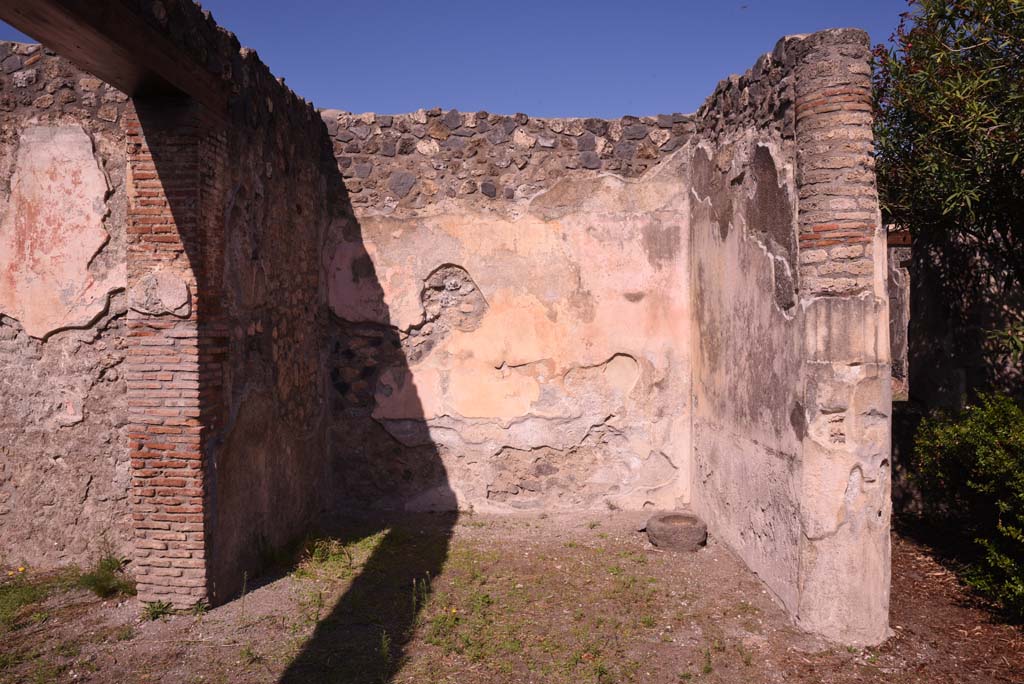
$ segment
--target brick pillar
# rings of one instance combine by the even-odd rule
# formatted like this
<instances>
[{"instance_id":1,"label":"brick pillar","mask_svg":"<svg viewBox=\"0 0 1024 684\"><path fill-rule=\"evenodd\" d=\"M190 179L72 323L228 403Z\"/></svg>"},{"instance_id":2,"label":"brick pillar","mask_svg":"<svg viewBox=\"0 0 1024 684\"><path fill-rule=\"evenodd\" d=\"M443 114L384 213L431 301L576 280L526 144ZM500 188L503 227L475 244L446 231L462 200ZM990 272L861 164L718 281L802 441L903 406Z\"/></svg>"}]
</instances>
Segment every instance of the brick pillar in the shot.
<instances>
[{"instance_id":1,"label":"brick pillar","mask_svg":"<svg viewBox=\"0 0 1024 684\"><path fill-rule=\"evenodd\" d=\"M851 644L875 644L887 637L890 571L890 499L889 432L891 406L884 232L881 228L872 155L869 36L858 30L838 30L819 33L794 43L796 129L801 309L804 315L804 405L807 416L806 434L802 441L801 535L797 621L812 631Z\"/></svg>"},{"instance_id":2,"label":"brick pillar","mask_svg":"<svg viewBox=\"0 0 1024 684\"><path fill-rule=\"evenodd\" d=\"M206 239L214 232L204 219L204 204L210 204L208 189L216 184L217 168L209 162L223 140L197 106L185 100L153 102L136 101L125 116L127 137L129 338L127 373L132 477L131 506L135 538L134 572L141 601L166 600L181 608L208 599L206 523L209 517L208 440L218 421L220 377L219 354L223 353L216 334L218 294L202 278L219 255L217 239Z\"/></svg>"}]
</instances>

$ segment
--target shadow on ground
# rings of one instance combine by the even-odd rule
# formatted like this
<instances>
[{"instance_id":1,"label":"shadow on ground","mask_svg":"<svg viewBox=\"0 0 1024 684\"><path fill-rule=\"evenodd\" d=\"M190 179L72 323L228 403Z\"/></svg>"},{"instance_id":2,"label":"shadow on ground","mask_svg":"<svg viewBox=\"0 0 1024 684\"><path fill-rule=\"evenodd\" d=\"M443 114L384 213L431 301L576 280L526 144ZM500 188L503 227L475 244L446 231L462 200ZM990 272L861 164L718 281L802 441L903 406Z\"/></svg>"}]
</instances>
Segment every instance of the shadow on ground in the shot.
<instances>
[{"instance_id":1,"label":"shadow on ground","mask_svg":"<svg viewBox=\"0 0 1024 684\"><path fill-rule=\"evenodd\" d=\"M300 653L289 665L279 680L283 684L331 682L346 683L387 683L404 665L406 647L414 632L418 614L430 594L432 580L440 574L448 554L449 542L457 513L426 513L413 516L388 516L384 518L344 521L332 536L348 546L380 532L384 535L359 573L337 603L317 625L313 634Z\"/></svg>"},{"instance_id":2,"label":"shadow on ground","mask_svg":"<svg viewBox=\"0 0 1024 684\"><path fill-rule=\"evenodd\" d=\"M276 192L264 188L265 153L288 169L291 158L276 159L274 134L287 123L272 118L253 130L252 138L229 135L227 151L211 153L205 138L194 132L209 124L188 99L135 100L139 118L196 284L198 337L219 381L202 383L199 399L206 453L208 591L216 604L268 582L299 539L329 536L340 550L372 536L378 542L337 604L318 609L315 631L279 679L283 682L387 682L402 665L417 616L447 558L457 507L438 448L431 440L400 331L393 326L383 290L350 201L327 128L319 121L319 138L310 141L311 164L292 163L292 175L275 181ZM201 177L193 172L210 156L224 165L209 201L214 210L195 204ZM388 423L377 418L378 401L390 391L401 396L401 420ZM329 288L354 301L346 321L331 310ZM349 257L341 272L325 273L338 249ZM293 393L289 381L297 374L304 389ZM139 262L135 269L142 275L151 264ZM220 221L220 204L228 207Z\"/></svg>"}]
</instances>

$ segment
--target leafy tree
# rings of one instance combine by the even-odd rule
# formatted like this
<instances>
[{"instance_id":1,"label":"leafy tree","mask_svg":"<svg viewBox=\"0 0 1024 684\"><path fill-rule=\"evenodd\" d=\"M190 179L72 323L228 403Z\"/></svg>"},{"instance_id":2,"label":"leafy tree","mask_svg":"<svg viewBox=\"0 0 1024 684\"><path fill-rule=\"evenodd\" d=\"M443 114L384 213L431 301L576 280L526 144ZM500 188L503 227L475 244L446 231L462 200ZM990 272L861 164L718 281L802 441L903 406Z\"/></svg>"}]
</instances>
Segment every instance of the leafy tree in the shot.
<instances>
[{"instance_id":1,"label":"leafy tree","mask_svg":"<svg viewBox=\"0 0 1024 684\"><path fill-rule=\"evenodd\" d=\"M1024 343L1022 302L1024 290L1024 0L910 0L889 47L879 46L875 50L876 161L880 198L886 221L909 228L921 259L927 259L929 296L942 299L947 321L962 351L987 347L991 374L986 381L1012 391L1020 376L1020 350Z\"/></svg>"},{"instance_id":2,"label":"leafy tree","mask_svg":"<svg viewBox=\"0 0 1024 684\"><path fill-rule=\"evenodd\" d=\"M914 231L970 236L983 241L1000 239L1008 250L1019 251L1024 233L1024 0L910 0L911 11L902 14L891 48L877 47L875 76L877 167L882 204L889 219Z\"/></svg>"}]
</instances>

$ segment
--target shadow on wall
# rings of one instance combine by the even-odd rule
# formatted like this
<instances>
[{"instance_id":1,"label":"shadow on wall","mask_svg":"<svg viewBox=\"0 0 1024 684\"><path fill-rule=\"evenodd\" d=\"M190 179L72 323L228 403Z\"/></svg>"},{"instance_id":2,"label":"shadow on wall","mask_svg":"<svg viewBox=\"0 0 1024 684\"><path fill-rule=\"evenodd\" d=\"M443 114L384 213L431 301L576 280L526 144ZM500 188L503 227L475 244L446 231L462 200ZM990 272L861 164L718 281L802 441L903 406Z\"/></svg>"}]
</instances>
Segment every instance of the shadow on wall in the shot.
<instances>
[{"instance_id":1,"label":"shadow on wall","mask_svg":"<svg viewBox=\"0 0 1024 684\"><path fill-rule=\"evenodd\" d=\"M362 569L279 679L280 683L332 682L388 683L404 662L404 648L413 635L418 613L447 560L450 537L458 516L456 500L437 446L430 440L422 405L413 382L410 361L390 317L378 276L367 252L325 130L323 146L329 186L338 190L332 224L325 241L329 247L340 239L354 246L357 256L352 274L368 307L378 313L374 323L343 321L332 312L327 313L327 434L329 494L320 521L325 533L346 544L383 533ZM402 432L417 438L404 444L373 419L382 387L403 393L410 413Z\"/></svg>"},{"instance_id":2,"label":"shadow on wall","mask_svg":"<svg viewBox=\"0 0 1024 684\"><path fill-rule=\"evenodd\" d=\"M1005 350L989 337L990 331L1003 330L1011 323L1021 323L1024 310L1024 254L996 236L986 243L915 235L910 274L910 318L908 328L908 351L910 399L928 409L939 407L959 409L979 390L993 389L1019 395L1024 389L1022 370L1012 364Z\"/></svg>"},{"instance_id":3,"label":"shadow on wall","mask_svg":"<svg viewBox=\"0 0 1024 684\"><path fill-rule=\"evenodd\" d=\"M327 241L344 240L358 250L352 275L370 308L376 311L374 323L346 321L328 313L328 481L333 494L321 522L324 533L347 544L383 533L362 569L279 679L282 684L316 682L377 683L390 681L405 662L404 650L415 629L418 614L447 558L451 533L458 517L456 501L437 447L431 439L409 367L410 361L390 317L373 263L363 244L362 232L346 196L333 225L338 229ZM382 387L403 393L412 419L406 421L402 433L416 437L404 444L373 419ZM344 192L341 176L331 181ZM328 163L336 171L333 154Z\"/></svg>"},{"instance_id":4,"label":"shadow on wall","mask_svg":"<svg viewBox=\"0 0 1024 684\"><path fill-rule=\"evenodd\" d=\"M215 604L237 595L246 582L273 568L284 550L316 535L330 536L346 544L374 535L381 537L365 564L282 675L280 682L386 682L400 669L417 614L445 562L458 508L436 445L431 442L399 335L387 315L387 307L333 154L331 141L320 119L319 161L302 170L302 160L283 160L284 178L260 179L264 166L244 157L250 147L281 152L270 133L263 139L228 140L219 167L213 170L191 127L203 124L188 102L136 102L136 110L196 282L189 313L160 304L135 314L142 324L159 328L195 324L199 342L189 343L200 359L198 409L204 467L206 587ZM342 240L362 249L355 272L363 296L374 291L375 323L352 323L335 318L327 307L322 269L324 246ZM411 417L403 429L416 437L414 445L403 444L373 421L380 376L387 372L389 387L398 382ZM137 246L129 264L136 279L185 264L165 263ZM367 508L366 492L377 492L381 508ZM294 274L310 262L315 272ZM202 194L189 184L205 183Z\"/></svg>"}]
</instances>

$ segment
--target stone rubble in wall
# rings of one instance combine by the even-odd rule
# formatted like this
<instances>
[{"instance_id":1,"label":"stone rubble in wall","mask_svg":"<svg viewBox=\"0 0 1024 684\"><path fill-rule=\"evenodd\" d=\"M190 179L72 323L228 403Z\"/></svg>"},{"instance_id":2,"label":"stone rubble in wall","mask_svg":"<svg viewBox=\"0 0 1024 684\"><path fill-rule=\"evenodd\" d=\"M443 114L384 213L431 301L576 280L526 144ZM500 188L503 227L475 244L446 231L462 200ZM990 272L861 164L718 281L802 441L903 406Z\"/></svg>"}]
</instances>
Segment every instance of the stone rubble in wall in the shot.
<instances>
[{"instance_id":1,"label":"stone rubble in wall","mask_svg":"<svg viewBox=\"0 0 1024 684\"><path fill-rule=\"evenodd\" d=\"M572 172L609 172L625 177L637 177L688 141L696 128L691 115L677 114L642 117L627 116L613 122L594 118L547 119L518 114L511 116L434 108L401 115L357 114L326 109L320 113L334 142L335 154L354 206L420 208L448 197L484 203L529 198Z\"/></svg>"}]
</instances>

